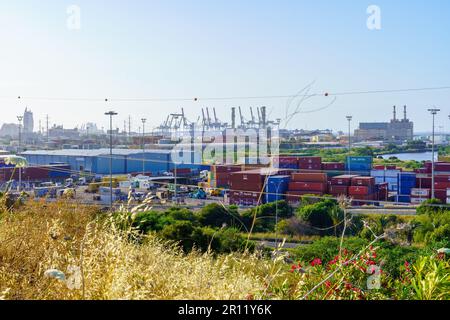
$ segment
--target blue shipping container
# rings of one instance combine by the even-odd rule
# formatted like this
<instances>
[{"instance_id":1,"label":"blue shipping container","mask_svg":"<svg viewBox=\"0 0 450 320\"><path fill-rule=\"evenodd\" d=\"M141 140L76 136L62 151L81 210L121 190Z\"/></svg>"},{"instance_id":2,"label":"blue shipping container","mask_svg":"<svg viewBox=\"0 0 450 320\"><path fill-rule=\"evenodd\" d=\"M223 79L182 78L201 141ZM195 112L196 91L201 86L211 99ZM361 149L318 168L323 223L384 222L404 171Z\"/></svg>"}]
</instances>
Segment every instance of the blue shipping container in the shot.
<instances>
[{"instance_id":1,"label":"blue shipping container","mask_svg":"<svg viewBox=\"0 0 450 320\"><path fill-rule=\"evenodd\" d=\"M290 176L269 176L268 179L266 187L266 203L269 203L279 201L285 199L286 197L285 195L288 190L290 180Z\"/></svg>"},{"instance_id":2,"label":"blue shipping container","mask_svg":"<svg viewBox=\"0 0 450 320\"><path fill-rule=\"evenodd\" d=\"M399 173L398 178L398 190L399 194L404 195L410 195L411 193L411 189L415 188L416 184L416 174L414 173Z\"/></svg>"},{"instance_id":3,"label":"blue shipping container","mask_svg":"<svg viewBox=\"0 0 450 320\"><path fill-rule=\"evenodd\" d=\"M346 160L346 169L353 172L358 172L359 175L360 173L359 172L364 172L364 175L367 175L367 172L372 170L373 158L369 156L363 156L359 157L355 156L348 156ZM369 174L370 176L370 171Z\"/></svg>"}]
</instances>

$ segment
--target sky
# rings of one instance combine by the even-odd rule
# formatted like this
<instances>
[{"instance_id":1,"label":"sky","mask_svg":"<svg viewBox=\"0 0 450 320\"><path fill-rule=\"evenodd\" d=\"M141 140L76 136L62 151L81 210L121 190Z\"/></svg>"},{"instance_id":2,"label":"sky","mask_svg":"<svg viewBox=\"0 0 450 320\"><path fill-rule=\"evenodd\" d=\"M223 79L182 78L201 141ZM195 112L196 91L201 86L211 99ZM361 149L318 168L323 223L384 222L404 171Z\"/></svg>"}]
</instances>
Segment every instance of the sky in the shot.
<instances>
[{"instance_id":1,"label":"sky","mask_svg":"<svg viewBox=\"0 0 450 320\"><path fill-rule=\"evenodd\" d=\"M182 106L189 120L197 121L203 107L216 108L219 119L230 123L230 107L242 106L245 118L250 118L249 107L267 106L271 118L286 118L286 114L295 110L300 97L291 102L285 97L245 99L239 97L293 96L308 85L315 96L301 104L299 111L288 124L289 128L346 130L346 115L352 115L355 123L389 121L392 116L392 105L407 106L416 131L430 131L432 121L427 109L434 106L442 110L436 118L437 130L450 131L450 90L421 91L333 96L324 93L352 92L450 86L450 0L417 1L311 0L214 0L77 0L0 0L0 124L16 122L16 117L27 107L34 111L35 126L49 114L50 124L62 124L69 129L93 121L106 128L108 121L104 111L115 110L120 114L114 118L114 125L123 129L125 119L131 115L133 130L137 131L141 118L148 118L148 127L155 127L164 121L168 113L180 111ZM380 30L367 28L368 8L375 4L380 10ZM68 10L73 4L79 8L79 28L74 28L74 12ZM146 101L118 101L114 99L151 99ZM238 98L205 100L201 98L232 98Z\"/></svg>"}]
</instances>

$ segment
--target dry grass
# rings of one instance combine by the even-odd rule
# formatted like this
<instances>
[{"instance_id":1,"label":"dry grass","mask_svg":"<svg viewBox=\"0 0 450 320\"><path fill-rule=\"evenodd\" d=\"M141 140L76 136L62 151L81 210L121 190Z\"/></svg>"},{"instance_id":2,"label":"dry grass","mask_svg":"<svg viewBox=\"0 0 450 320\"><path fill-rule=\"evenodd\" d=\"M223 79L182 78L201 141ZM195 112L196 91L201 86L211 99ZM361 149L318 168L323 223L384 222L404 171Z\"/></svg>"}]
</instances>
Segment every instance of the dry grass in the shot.
<instances>
[{"instance_id":1,"label":"dry grass","mask_svg":"<svg viewBox=\"0 0 450 320\"><path fill-rule=\"evenodd\" d=\"M13 213L1 211L0 224L0 299L157 299L245 299L249 296L256 298L263 298L266 278L276 270L276 263L261 259L253 255L231 255L215 257L207 254L193 253L185 255L178 249L151 236L145 239L144 244L136 244L129 240L131 235L117 230L105 218L99 219L99 214L95 209L63 202L52 204L32 202ZM46 270L57 269L69 276L72 267L81 269L80 286L70 290L65 282L44 276Z\"/></svg>"}]
</instances>

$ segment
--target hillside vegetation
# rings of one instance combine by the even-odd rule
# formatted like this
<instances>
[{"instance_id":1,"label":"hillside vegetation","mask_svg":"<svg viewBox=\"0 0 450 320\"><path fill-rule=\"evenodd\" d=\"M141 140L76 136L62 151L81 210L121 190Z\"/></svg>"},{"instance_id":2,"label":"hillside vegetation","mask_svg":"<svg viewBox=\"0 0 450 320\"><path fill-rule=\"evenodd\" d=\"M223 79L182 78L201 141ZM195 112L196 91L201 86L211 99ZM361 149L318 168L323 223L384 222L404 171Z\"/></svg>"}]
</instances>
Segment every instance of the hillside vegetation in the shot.
<instances>
[{"instance_id":1,"label":"hillside vegetation","mask_svg":"<svg viewBox=\"0 0 450 320\"><path fill-rule=\"evenodd\" d=\"M394 278L381 273L380 288L373 290L367 288L367 279L378 271L369 272L372 265L379 264L377 239L362 241L345 240L344 245L339 249L339 241L323 239L323 245L319 242L307 252L297 252L299 261L291 260L285 252L277 251L270 254L252 246L239 246L230 252L211 249L214 238L224 228L213 228L203 234L210 245L198 250L195 245L187 248L168 241L163 233L145 232L133 226L139 214L129 214L126 209L112 216L96 209L66 202L50 203L29 201L8 211L3 205L0 215L0 299L225 299L449 299L450 274L448 260L444 257L430 254L402 267L398 276ZM324 245L327 251L322 253Z\"/></svg>"}]
</instances>

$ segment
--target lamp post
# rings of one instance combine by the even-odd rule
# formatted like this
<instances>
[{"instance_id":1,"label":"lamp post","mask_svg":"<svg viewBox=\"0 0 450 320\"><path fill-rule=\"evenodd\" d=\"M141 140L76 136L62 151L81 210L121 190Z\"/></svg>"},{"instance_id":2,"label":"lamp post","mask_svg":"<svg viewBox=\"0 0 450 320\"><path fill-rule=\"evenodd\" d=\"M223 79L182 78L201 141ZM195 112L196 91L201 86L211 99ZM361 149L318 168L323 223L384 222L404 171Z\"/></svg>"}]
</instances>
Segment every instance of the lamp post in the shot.
<instances>
[{"instance_id":1,"label":"lamp post","mask_svg":"<svg viewBox=\"0 0 450 320\"><path fill-rule=\"evenodd\" d=\"M428 109L429 112L431 112L433 121L432 124L432 187L431 196L433 200L435 197L435 149L435 117L438 111L439 113L440 109L432 108L433 109Z\"/></svg>"},{"instance_id":2,"label":"lamp post","mask_svg":"<svg viewBox=\"0 0 450 320\"><path fill-rule=\"evenodd\" d=\"M145 124L147 120L148 119L142 118L141 120L143 125L142 134L142 175L145 176Z\"/></svg>"},{"instance_id":3,"label":"lamp post","mask_svg":"<svg viewBox=\"0 0 450 320\"><path fill-rule=\"evenodd\" d=\"M19 134L18 151L18 155L21 151L21 147L22 133L21 135L22 122L24 117L22 116L17 116L17 118L19 122ZM21 185L22 181L21 174L21 167L19 167L19 183L18 190L20 193L21 189Z\"/></svg>"},{"instance_id":4,"label":"lamp post","mask_svg":"<svg viewBox=\"0 0 450 320\"><path fill-rule=\"evenodd\" d=\"M112 158L112 153L113 137L112 120L113 116L119 114L113 111L109 111L104 114L110 117L110 133L109 131L110 137L110 207L111 213L113 210L113 184L112 167L113 163Z\"/></svg>"},{"instance_id":5,"label":"lamp post","mask_svg":"<svg viewBox=\"0 0 450 320\"><path fill-rule=\"evenodd\" d=\"M346 116L346 118L348 121L348 159L347 163L349 175L351 172L350 162L351 146L351 122L353 117L351 116Z\"/></svg>"}]
</instances>

